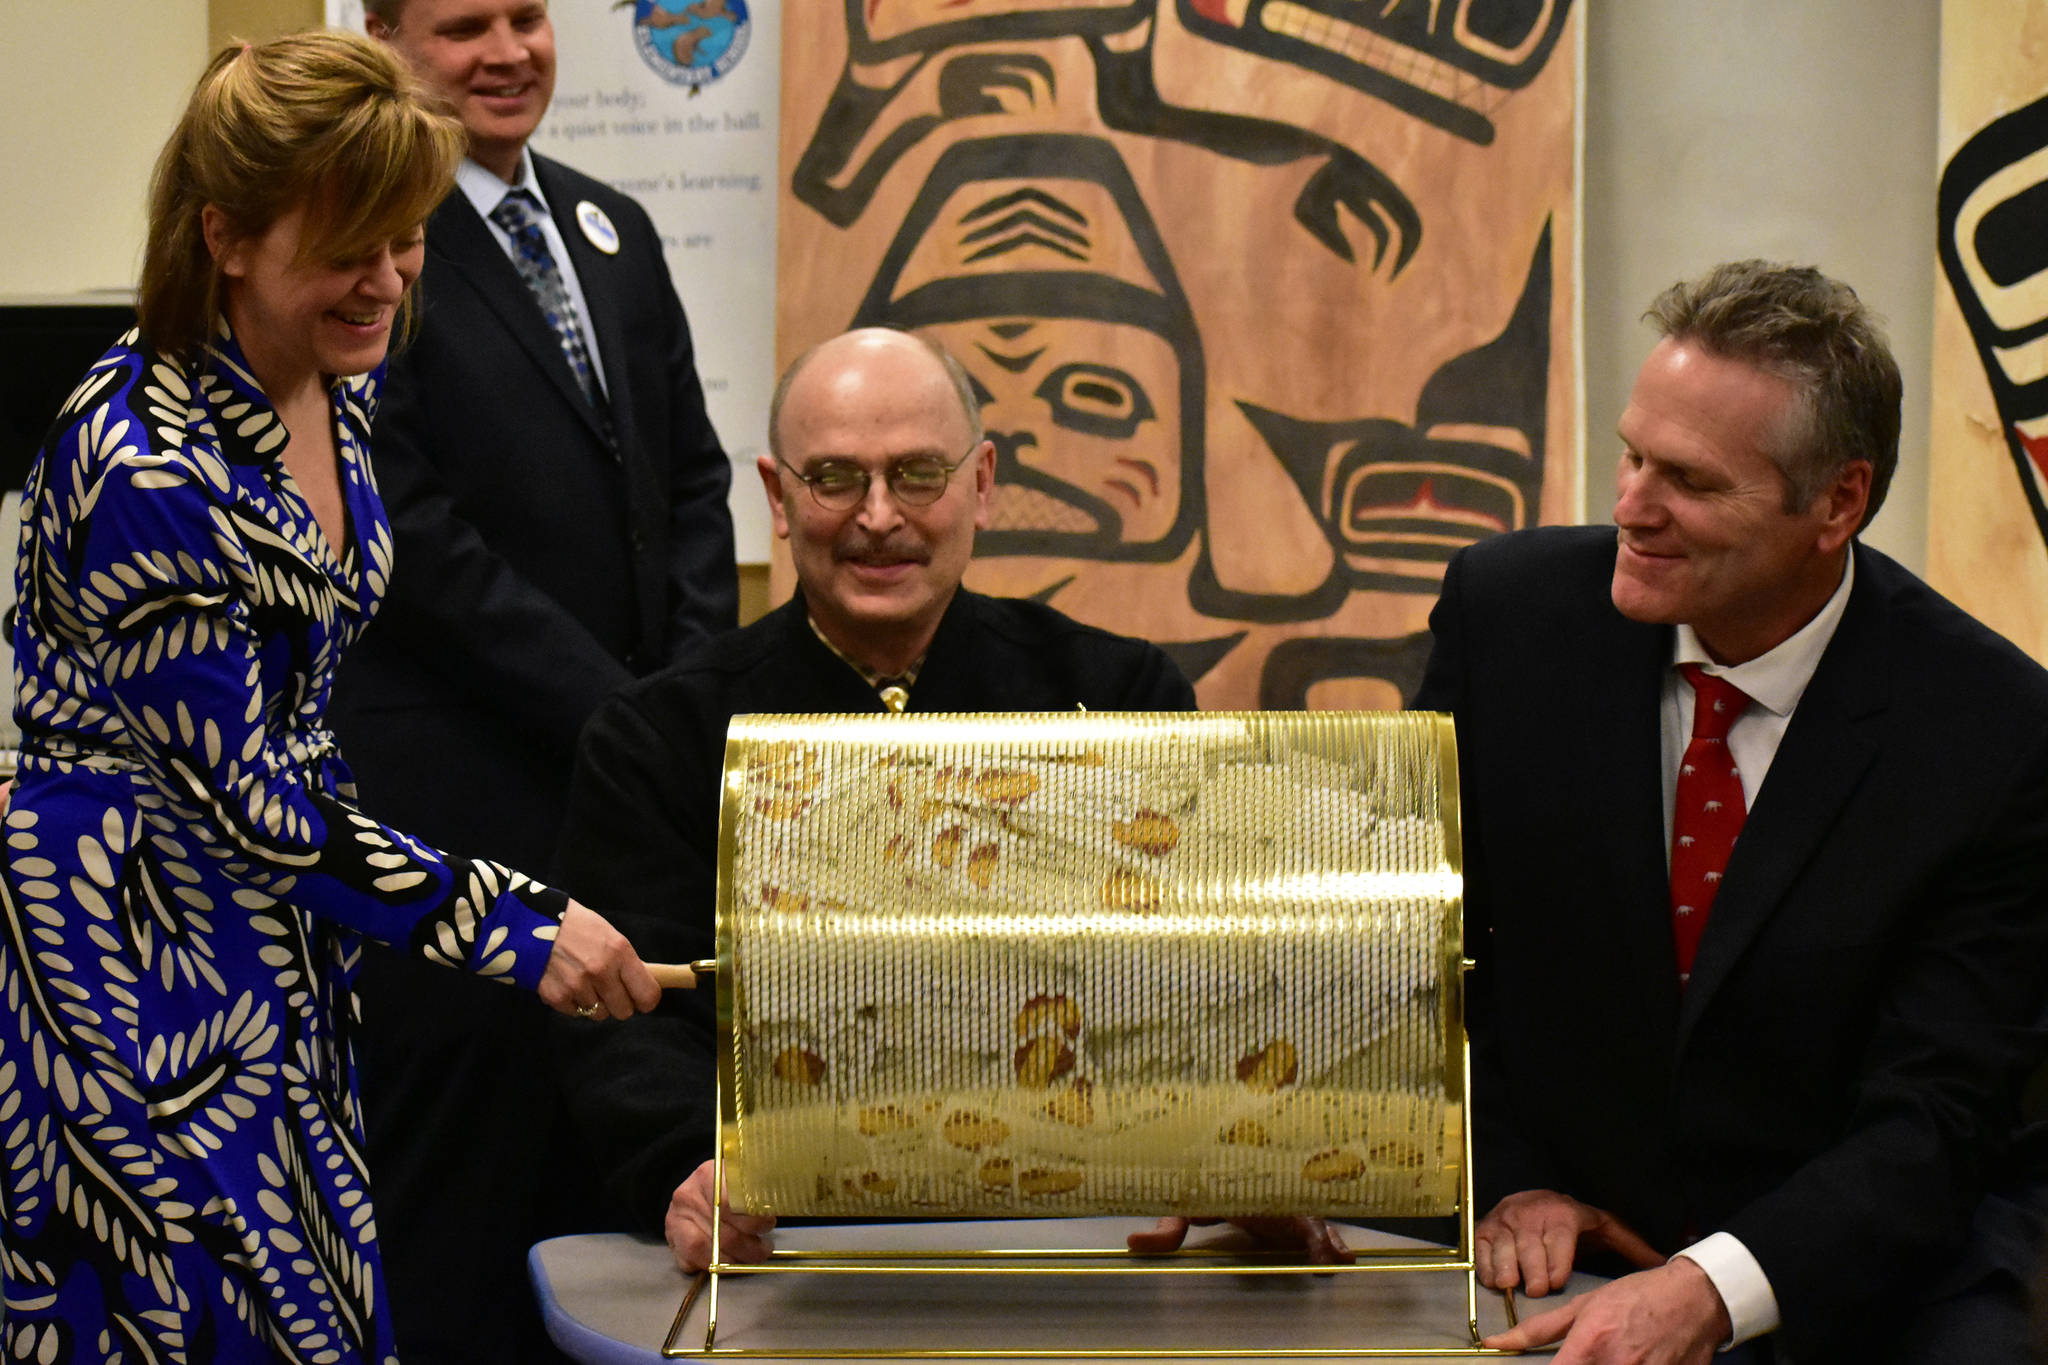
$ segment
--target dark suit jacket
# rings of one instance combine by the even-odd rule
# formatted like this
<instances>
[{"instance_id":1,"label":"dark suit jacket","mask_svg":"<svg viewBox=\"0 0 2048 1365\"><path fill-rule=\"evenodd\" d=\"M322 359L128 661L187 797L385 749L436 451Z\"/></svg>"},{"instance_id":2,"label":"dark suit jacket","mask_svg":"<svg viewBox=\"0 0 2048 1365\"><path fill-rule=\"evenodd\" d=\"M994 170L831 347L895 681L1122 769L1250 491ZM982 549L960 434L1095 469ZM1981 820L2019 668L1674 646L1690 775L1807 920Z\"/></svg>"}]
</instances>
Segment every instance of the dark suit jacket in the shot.
<instances>
[{"instance_id":1,"label":"dark suit jacket","mask_svg":"<svg viewBox=\"0 0 2048 1365\"><path fill-rule=\"evenodd\" d=\"M720 798L727 726L734 714L882 712L875 690L817 638L799 597L750 627L705 643L680 664L617 695L594 715L582 743L561 854L564 887L606 909L647 960L673 962L713 956ZM671 994L659 1015L612 1030L561 1020L567 1079L592 1161L601 1170L611 1221L627 1230L659 1235L670 1193L711 1150L713 1083L712 990ZM1174 711L1195 709L1194 690L1170 659L1154 645L1085 626L1042 604L959 591L947 609L910 696L911 711Z\"/></svg>"},{"instance_id":2,"label":"dark suit jacket","mask_svg":"<svg viewBox=\"0 0 2048 1365\"><path fill-rule=\"evenodd\" d=\"M1469 953L1481 962L1471 987L1480 1212L1515 1189L1554 1188L1620 1215L1666 1253L1718 1228L1740 1237L1769 1277L1781 1307L1783 1338L1800 1359L1825 1360L1891 1296L1912 1292L1950 1264L2014 1129L2018 1071L2040 1051L2034 1024L2048 949L2048 675L1882 555L1859 546L1847 612L1796 712L1734 850L1687 990L1679 992L1671 937L1660 775L1658 693L1672 654L1672 629L1628 622L1610 604L1615 532L1579 527L1497 537L1454 559L1432 620L1436 647L1416 706L1455 713L1461 757Z\"/></svg>"},{"instance_id":3,"label":"dark suit jacket","mask_svg":"<svg viewBox=\"0 0 2048 1365\"><path fill-rule=\"evenodd\" d=\"M726 504L731 468L705 413L688 324L668 275L656 230L638 203L567 167L536 155L536 174L584 289L617 441L609 446L538 306L489 228L458 189L430 219L416 338L394 357L373 436L375 469L394 527L391 596L342 669L331 717L370 806L414 797L429 808L417 832L539 873L553 845L578 732L600 700L634 677L655 671L691 642L736 624L737 588L732 528ZM601 207L620 232L617 254L599 252L574 220L582 200Z\"/></svg>"},{"instance_id":4,"label":"dark suit jacket","mask_svg":"<svg viewBox=\"0 0 2048 1365\"><path fill-rule=\"evenodd\" d=\"M608 444L535 300L485 223L458 189L430 219L416 338L393 359L373 436L373 466L394 525L394 561L385 604L341 669L330 715L367 807L427 841L546 876L565 803L577 732L606 695L699 639L735 624L737 594L726 458L706 416L688 327L647 214L632 200L538 155L535 172L583 287L617 441ZM546 1046L546 1010L534 999L370 952L358 982L363 1020L358 1053L388 1284L402 1354L410 1363L554 1360L525 1284L524 1256L534 1239L587 1225L590 1197L561 1098L532 1060ZM574 219L582 200L600 206L620 233L616 255L594 248Z\"/></svg>"}]
</instances>

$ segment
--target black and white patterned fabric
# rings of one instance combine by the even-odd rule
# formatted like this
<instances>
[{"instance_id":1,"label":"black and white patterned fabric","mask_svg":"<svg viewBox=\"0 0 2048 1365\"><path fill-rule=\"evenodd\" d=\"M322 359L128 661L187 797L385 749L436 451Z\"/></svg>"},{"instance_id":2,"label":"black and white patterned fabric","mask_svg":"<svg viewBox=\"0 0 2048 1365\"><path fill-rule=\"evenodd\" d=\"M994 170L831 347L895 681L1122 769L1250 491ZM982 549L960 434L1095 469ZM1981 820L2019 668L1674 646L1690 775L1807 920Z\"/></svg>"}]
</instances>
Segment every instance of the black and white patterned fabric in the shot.
<instances>
[{"instance_id":1,"label":"black and white patterned fabric","mask_svg":"<svg viewBox=\"0 0 2048 1365\"><path fill-rule=\"evenodd\" d=\"M379 374L333 382L331 413L349 525L346 545L330 545L280 459L288 435L224 329L198 366L142 351L132 332L89 370L33 468L23 504L14 635L22 765L5 818L0 897L0 1194L4 1194L5 1359L44 1362L387 1362L393 1360L349 1046L353 980L363 935L409 947L424 957L528 989L539 983L566 898L503 867L444 855L360 813L323 716L335 667L385 591L392 541L366 457Z\"/></svg>"}]
</instances>

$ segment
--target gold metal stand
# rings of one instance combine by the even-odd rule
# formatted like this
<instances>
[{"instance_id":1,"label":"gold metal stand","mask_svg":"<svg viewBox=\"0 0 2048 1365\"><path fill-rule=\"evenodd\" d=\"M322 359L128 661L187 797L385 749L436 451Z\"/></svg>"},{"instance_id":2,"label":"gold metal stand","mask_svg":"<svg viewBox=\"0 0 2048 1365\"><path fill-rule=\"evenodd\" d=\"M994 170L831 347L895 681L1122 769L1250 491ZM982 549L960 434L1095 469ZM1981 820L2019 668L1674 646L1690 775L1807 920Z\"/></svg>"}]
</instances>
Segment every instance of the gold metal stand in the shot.
<instances>
[{"instance_id":1,"label":"gold metal stand","mask_svg":"<svg viewBox=\"0 0 2048 1365\"><path fill-rule=\"evenodd\" d=\"M1288 1260L1285 1252L1254 1253L1192 1249L1141 1257L1126 1251L1096 1248L987 1251L773 1250L765 1263L726 1262L722 1254L722 1200L713 1206L711 1265L692 1281L663 1343L662 1356L677 1359L1217 1359L1252 1356L1293 1359L1488 1357L1520 1354L1481 1346L1474 1244L1474 1202L1471 1129L1465 1127L1458 1247L1437 1252L1392 1248L1357 1248L1358 1261L1348 1265L1317 1265ZM1256 1352L1198 1348L1062 1348L846 1349L737 1348L717 1345L720 1277L768 1274L1054 1276L1159 1275L1296 1276L1391 1272L1464 1273L1469 1346L1404 1345L1339 1348L1263 1348ZM682 1346L686 1322L701 1297L707 1305L702 1346ZM1500 1293L1509 1329L1519 1323L1514 1291ZM724 1190L723 1149L714 1155L714 1190ZM1463 1059L1464 1090L1470 1095L1469 1044ZM692 963L700 975L715 967L715 962ZM1073 1261L1102 1262L1078 1267Z\"/></svg>"}]
</instances>

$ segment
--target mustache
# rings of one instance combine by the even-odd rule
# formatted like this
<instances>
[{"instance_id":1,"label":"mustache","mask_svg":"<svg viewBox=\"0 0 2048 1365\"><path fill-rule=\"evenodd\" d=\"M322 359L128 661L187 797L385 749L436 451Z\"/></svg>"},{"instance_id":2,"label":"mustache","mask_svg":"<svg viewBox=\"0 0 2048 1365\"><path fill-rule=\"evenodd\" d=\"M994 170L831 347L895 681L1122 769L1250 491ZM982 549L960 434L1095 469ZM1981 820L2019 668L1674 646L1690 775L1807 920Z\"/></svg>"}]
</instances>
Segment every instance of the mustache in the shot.
<instances>
[{"instance_id":1,"label":"mustache","mask_svg":"<svg viewBox=\"0 0 2048 1365\"><path fill-rule=\"evenodd\" d=\"M922 565L929 562L931 556L929 548L913 538L897 536L873 537L854 528L834 542L833 555L835 562L909 562Z\"/></svg>"}]
</instances>

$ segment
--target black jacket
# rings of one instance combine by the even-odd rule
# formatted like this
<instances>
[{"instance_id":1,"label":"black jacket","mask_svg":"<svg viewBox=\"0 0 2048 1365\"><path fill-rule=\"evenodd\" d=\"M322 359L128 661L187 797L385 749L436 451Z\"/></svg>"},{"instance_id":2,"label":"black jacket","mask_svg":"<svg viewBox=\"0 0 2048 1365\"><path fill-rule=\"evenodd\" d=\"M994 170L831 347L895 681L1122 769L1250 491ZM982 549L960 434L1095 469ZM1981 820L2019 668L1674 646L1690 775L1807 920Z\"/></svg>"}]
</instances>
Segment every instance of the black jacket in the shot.
<instances>
[{"instance_id":1,"label":"black jacket","mask_svg":"<svg viewBox=\"0 0 2048 1365\"><path fill-rule=\"evenodd\" d=\"M427 841L544 876L565 805L576 735L605 695L735 621L737 596L727 459L706 416L689 329L650 220L636 202L563 165L535 156L535 172L588 301L590 338L602 361L614 442L582 395L543 313L490 229L458 188L429 220L416 338L394 356L373 434L372 463L394 527L387 600L340 670L329 715L367 806ZM524 1254L536 1238L579 1229L590 1220L563 1104L531 1059L547 1045L547 1011L537 1000L370 951L358 984L363 1020L358 1052L390 1294L402 1356L409 1362L554 1359L525 1283ZM615 255L594 248L575 219L581 201L601 208L620 235Z\"/></svg>"},{"instance_id":2,"label":"black jacket","mask_svg":"<svg viewBox=\"0 0 2048 1365\"><path fill-rule=\"evenodd\" d=\"M1619 1215L1665 1253L1716 1229L1739 1236L1770 1279L1782 1313L1781 1335L1799 1359L1831 1359L1862 1325L1883 1323L1885 1300L1940 1276L1954 1258L2015 1127L2016 1074L2041 1051L2035 1024L2048 950L2048 674L1882 555L1860 546L1847 610L1800 702L1733 852L1687 988L1679 991L1669 919L1658 712L1673 630L1626 620L1610 603L1615 530L1572 527L1482 541L1452 561L1432 623L1436 646L1416 707L1454 712L1460 744L1473 1028L1480 1212L1515 1189L1553 1188Z\"/></svg>"}]
</instances>

